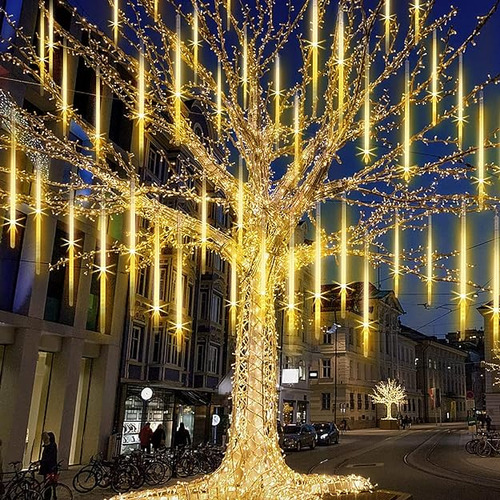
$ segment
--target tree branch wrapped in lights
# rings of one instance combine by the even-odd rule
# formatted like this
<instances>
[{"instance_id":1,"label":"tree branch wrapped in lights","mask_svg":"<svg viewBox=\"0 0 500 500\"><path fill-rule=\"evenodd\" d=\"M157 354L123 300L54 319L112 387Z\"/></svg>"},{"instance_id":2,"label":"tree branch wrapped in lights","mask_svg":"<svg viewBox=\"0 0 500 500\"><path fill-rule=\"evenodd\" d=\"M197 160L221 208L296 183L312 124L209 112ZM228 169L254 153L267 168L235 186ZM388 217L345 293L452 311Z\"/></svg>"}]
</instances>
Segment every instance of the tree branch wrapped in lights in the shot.
<instances>
[{"instance_id":1,"label":"tree branch wrapped in lights","mask_svg":"<svg viewBox=\"0 0 500 500\"><path fill-rule=\"evenodd\" d=\"M431 238L426 248L403 253L398 244L391 250L382 242L386 234L412 228L422 229L433 214L447 212L461 215L493 206L499 201L486 192L484 162L476 169L465 162L466 157L497 145L484 130L480 144L463 146L464 108L475 101L484 87L499 80L495 75L465 94L461 78L462 55L495 11L498 2L479 20L476 28L456 49L452 49L453 29L448 26L457 9L435 19L432 15L432 2L415 4L409 13L408 31L403 32L388 0L368 11L361 0L340 0L338 8L323 0L304 1L296 11L290 1L279 11L277 0L234 5L225 0L191 1L189 9L172 0L161 5L151 0L110 0L113 18L109 35L73 10L72 15L86 40L54 23L53 7L42 7L37 43L10 22L17 33L12 46L2 57L53 100L58 113L37 116L19 108L3 92L0 106L3 128L2 145L11 150L11 165L0 169L11 181L9 189L1 185L2 205L8 210L10 233L16 233L15 207L22 203L35 208L40 239L46 213L100 221L103 228L107 217L122 213L129 217L128 240L90 254L79 251L70 225L67 258L55 264L74 269L74 259L96 260L104 296L109 252L129 254L130 287L135 290L135 271L143 265L153 265L156 288L159 284L159 252L162 245L176 247L178 268L184 255L198 247L216 252L231 264L231 327L236 336L230 438L224 461L215 473L187 483L153 491L126 494L120 498L211 499L317 498L323 495L370 490L370 481L358 476L301 475L286 467L277 439L277 341L275 313L279 297L287 296L288 330L295 331L301 312L296 303L293 271L315 262L314 334L320 336L322 258L339 254L341 263L339 292L345 317L348 254L365 258L365 290L369 280L369 264L393 266L396 286L401 274L412 273L426 281L430 298L434 280L467 282L466 263L458 271L441 266L442 255L432 249ZM184 164L163 186L141 183L136 169L144 164L145 137L162 134L191 155L194 174L205 186L200 195L190 188ZM94 124L87 123L69 101L67 67L57 76L53 69L54 51L62 51L62 66L77 56L96 72L96 111ZM100 101L105 92L122 101L136 124L136 156L126 156L101 132ZM51 180L39 167L33 173L16 166L16 154L37 155L42 149L45 156L91 172L96 182L88 184L74 174L68 183ZM192 128L183 102L196 98L212 125L214 137L199 137ZM338 233L327 235L321 227L320 206L330 199L343 202L342 219ZM228 232L208 225L206 216L208 200L231 212L237 222ZM473 174L478 176L478 193L449 193L438 188L445 179L464 179ZM311 245L295 245L293 230L306 213L316 226L316 242ZM290 44L303 58L296 79L283 86L282 70ZM442 155L417 166L411 154L414 144L438 144ZM341 165L340 152L351 143L360 144L360 162L350 169ZM201 218L162 203L166 199L190 200L200 205ZM92 147L79 146L66 135L70 122L77 123L92 141ZM436 136L435 128L456 119L457 139ZM356 205L361 209L357 224L347 227L345 205ZM365 303L362 328L366 356L370 339L369 310ZM412 127L417 104L419 113L428 113L428 123L417 129ZM155 292L151 314L159 322L164 306ZM16 181L36 184L33 196L16 190ZM181 310L173 324L180 341L185 333ZM136 230L136 216L151 221L151 230ZM405 82L402 96L386 89L397 82ZM207 182L223 195L208 199ZM169 24L163 10L176 16L176 24ZM424 44L433 42L431 62ZM117 165L123 176L110 168L107 159ZM194 41L186 42L188 29ZM419 177L417 187L409 182Z\"/></svg>"}]
</instances>

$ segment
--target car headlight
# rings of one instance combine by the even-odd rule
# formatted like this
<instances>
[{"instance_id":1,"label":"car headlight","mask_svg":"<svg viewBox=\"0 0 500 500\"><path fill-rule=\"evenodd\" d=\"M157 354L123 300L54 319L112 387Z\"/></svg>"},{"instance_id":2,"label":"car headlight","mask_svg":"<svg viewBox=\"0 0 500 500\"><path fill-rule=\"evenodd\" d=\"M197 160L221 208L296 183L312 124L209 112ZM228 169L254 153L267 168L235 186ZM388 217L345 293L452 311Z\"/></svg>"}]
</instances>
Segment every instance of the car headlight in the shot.
<instances>
[{"instance_id":1,"label":"car headlight","mask_svg":"<svg viewBox=\"0 0 500 500\"><path fill-rule=\"evenodd\" d=\"M326 439L328 438L328 434L326 433L324 434L322 434L320 438L322 439Z\"/></svg>"}]
</instances>

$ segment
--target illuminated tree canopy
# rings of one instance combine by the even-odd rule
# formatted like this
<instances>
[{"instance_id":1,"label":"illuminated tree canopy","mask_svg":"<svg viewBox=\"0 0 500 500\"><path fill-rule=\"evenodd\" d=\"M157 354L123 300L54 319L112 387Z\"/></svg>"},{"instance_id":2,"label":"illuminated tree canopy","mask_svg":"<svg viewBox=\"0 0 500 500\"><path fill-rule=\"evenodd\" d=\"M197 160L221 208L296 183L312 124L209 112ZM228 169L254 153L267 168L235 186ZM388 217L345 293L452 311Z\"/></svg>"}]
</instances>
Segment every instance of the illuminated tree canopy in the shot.
<instances>
[{"instance_id":1,"label":"illuminated tree canopy","mask_svg":"<svg viewBox=\"0 0 500 500\"><path fill-rule=\"evenodd\" d=\"M393 379L389 379L386 381L382 381L377 384L373 390L371 397L374 403L382 404L386 405L387 413L383 420L393 420L396 418L392 416L392 405L395 404L397 409L406 399L406 392L403 386Z\"/></svg>"},{"instance_id":2,"label":"illuminated tree canopy","mask_svg":"<svg viewBox=\"0 0 500 500\"><path fill-rule=\"evenodd\" d=\"M71 8L72 28L69 32L54 20L54 4L40 3L41 15L34 39L8 19L16 33L2 57L31 84L36 84L53 105L51 112L37 115L21 108L4 91L1 96L2 145L10 158L0 169L7 182L0 185L0 202L6 211L12 246L17 228L16 207L30 207L38 242L43 239L44 221L49 214L68 218L67 258L52 265L68 267L71 283L76 261L82 260L99 273L101 304L100 330L105 328L105 297L110 253L127 255L131 289L135 290L137 269L151 264L154 277L152 321L163 321L167 315L179 338L188 334L182 311L182 281L176 283L176 304L163 304L158 290L161 248L174 247L179 276L186 256L201 248L201 266L207 249L217 253L231 264L230 328L236 337L230 440L221 469L192 483L128 495L122 498L218 498L222 499L315 498L327 493L354 492L371 488L369 481L357 476L308 476L295 473L284 464L277 436L277 362L276 307L286 307L288 330L294 332L301 312L296 299L294 271L313 264L314 284L309 305L314 304L314 335L320 336L322 262L326 256L338 256L341 317L345 317L350 255L364 258L363 344L367 355L371 328L368 304L369 267L384 264L393 268L396 295L401 275L411 273L426 281L430 304L435 280L457 281L461 312L466 310L468 280L464 246L459 269L447 269L432 243L432 217L445 212L461 216L464 233L467 212L492 209L499 200L486 189L489 166L484 159L485 149L496 147L493 131L487 133L479 115L479 138L472 145L463 141L467 107L483 107L482 89L499 80L498 74L466 91L462 75L467 50L496 10L498 1L478 19L477 26L453 48L456 35L451 23L458 9L436 18L432 2L415 1L402 18L389 0L374 2L370 9L360 0L284 2L270 0L245 3L217 0L183 2L149 0L110 0L110 29L107 33ZM95 73L95 111L93 120L84 119L69 90L68 67L78 57ZM104 133L103 100L120 99L134 125L133 154L124 152ZM164 184L142 182L138 172L145 164L148 137L166 137L170 147L161 153L165 161L175 149L180 154ZM89 253L77 247L74 219L99 221L100 249ZM426 229L427 245L403 253L398 233L406 228ZM124 240L106 246L106 220L121 213L128 222ZM322 228L321 208L330 199L342 206L336 232L329 234ZM227 231L207 224L207 206L214 203L229 213L235 222ZM294 244L294 229L305 216L310 218L317 232L313 244ZM199 135L191 125L188 102L196 101L210 125L211 134ZM412 153L416 144L436 148L440 153L422 164ZM51 161L72 165L70 179L49 175ZM477 178L471 193L448 189L455 181ZM89 137L89 145L73 140L67 131L75 124ZM358 221L347 224L346 206L359 207ZM193 203L194 212L174 204L174 200ZM37 242L34 272L40 273L39 246ZM393 248L388 248L388 234L393 235Z\"/></svg>"}]
</instances>

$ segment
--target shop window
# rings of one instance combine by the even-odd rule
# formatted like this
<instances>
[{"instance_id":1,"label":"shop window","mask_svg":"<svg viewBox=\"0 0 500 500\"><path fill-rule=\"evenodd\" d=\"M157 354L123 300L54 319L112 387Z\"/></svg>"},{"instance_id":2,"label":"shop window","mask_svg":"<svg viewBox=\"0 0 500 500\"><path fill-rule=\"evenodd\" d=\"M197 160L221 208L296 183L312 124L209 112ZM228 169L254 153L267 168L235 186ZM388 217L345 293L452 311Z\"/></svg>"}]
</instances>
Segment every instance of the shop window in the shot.
<instances>
[{"instance_id":1,"label":"shop window","mask_svg":"<svg viewBox=\"0 0 500 500\"><path fill-rule=\"evenodd\" d=\"M218 373L219 357L219 350L218 346L210 345L208 349L207 370L208 372L213 373Z\"/></svg>"},{"instance_id":2,"label":"shop window","mask_svg":"<svg viewBox=\"0 0 500 500\"><path fill-rule=\"evenodd\" d=\"M331 378L331 360L329 359L322 359L322 378Z\"/></svg>"},{"instance_id":3,"label":"shop window","mask_svg":"<svg viewBox=\"0 0 500 500\"><path fill-rule=\"evenodd\" d=\"M321 409L324 410L330 410L331 406L331 394L329 393L322 393L322 398Z\"/></svg>"},{"instance_id":4,"label":"shop window","mask_svg":"<svg viewBox=\"0 0 500 500\"><path fill-rule=\"evenodd\" d=\"M143 406L143 402L141 398L137 396L129 396L125 401L125 411L122 432L122 436L121 453L126 453L139 448L139 433L141 429Z\"/></svg>"},{"instance_id":5,"label":"shop window","mask_svg":"<svg viewBox=\"0 0 500 500\"><path fill-rule=\"evenodd\" d=\"M131 360L139 361L141 356L141 348L144 330L144 327L139 325L133 325L132 328L130 338L129 354L128 357Z\"/></svg>"}]
</instances>

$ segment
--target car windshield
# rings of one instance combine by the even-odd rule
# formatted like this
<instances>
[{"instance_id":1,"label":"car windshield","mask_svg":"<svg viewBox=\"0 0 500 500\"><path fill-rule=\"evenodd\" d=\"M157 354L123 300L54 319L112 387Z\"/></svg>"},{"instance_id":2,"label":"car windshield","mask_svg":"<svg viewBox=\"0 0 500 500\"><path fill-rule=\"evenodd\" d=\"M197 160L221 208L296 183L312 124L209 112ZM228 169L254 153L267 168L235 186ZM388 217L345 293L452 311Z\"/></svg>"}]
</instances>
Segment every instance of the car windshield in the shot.
<instances>
[{"instance_id":1,"label":"car windshield","mask_svg":"<svg viewBox=\"0 0 500 500\"><path fill-rule=\"evenodd\" d=\"M328 431L329 429L329 424L325 423L321 424L315 424L314 426L317 432L318 431Z\"/></svg>"},{"instance_id":2,"label":"car windshield","mask_svg":"<svg viewBox=\"0 0 500 500\"><path fill-rule=\"evenodd\" d=\"M300 431L300 426L292 425L287 425L289 426L285 426L284 431L285 434L298 434Z\"/></svg>"}]
</instances>

